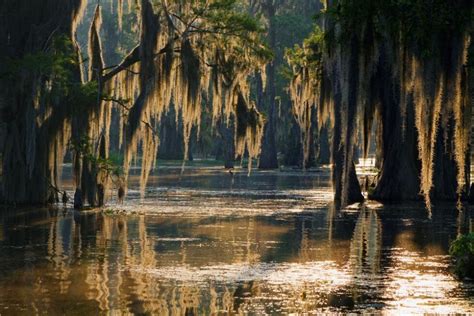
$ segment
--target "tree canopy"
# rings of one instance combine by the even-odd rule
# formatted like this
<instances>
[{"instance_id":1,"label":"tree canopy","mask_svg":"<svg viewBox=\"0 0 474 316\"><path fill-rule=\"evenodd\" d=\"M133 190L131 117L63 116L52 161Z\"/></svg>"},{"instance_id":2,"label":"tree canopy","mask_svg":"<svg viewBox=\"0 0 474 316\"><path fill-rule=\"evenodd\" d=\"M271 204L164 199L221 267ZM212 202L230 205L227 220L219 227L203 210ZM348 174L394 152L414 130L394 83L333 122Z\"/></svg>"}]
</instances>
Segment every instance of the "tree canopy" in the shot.
<instances>
[{"instance_id":1,"label":"tree canopy","mask_svg":"<svg viewBox=\"0 0 474 316\"><path fill-rule=\"evenodd\" d=\"M2 81L15 80L21 84L3 91L1 100L8 100L8 110L25 117L28 126L26 140L16 150L29 173L25 175L21 185L25 185L36 169L44 170L45 165L49 171L41 171L41 183L47 183L38 200L44 200L56 190L64 154L68 148L74 151L74 171L76 186L92 205L97 205L97 188L106 188L110 181L94 157L107 161L109 154L110 133L113 108L117 108L121 118L119 126L124 153L124 177L115 180L125 185L131 161L139 152L142 168L141 182L143 190L150 171L155 162L158 148L157 128L163 114L173 105L182 118L186 152L192 128L199 125L203 105L212 108L213 123L223 115L228 121L232 115L237 118L235 128L237 154L242 156L246 150L251 158L259 154L263 120L251 98L247 78L254 73L261 71L273 55L261 39L264 29L258 21L242 10L243 3L233 0L191 1L111 1L120 29L127 25L138 30L139 42L118 65L105 64L101 34L102 5L97 3L88 33L87 57L83 59L76 41L77 30L87 5L86 1L72 1L74 5L63 7L63 15L75 17L68 22L57 21L58 16L46 16L42 23L64 23L59 31L45 30L41 35L46 41L31 47L24 47L20 43L1 65ZM11 157L6 150L2 155L5 177L3 184L7 202L28 202L28 196L18 196L15 175L19 167L9 167ZM21 30L10 29L15 25L2 24L2 34L15 37ZM19 18L26 15L26 7L21 6L8 10ZM47 128L37 120L46 114L54 126ZM19 93L25 95L20 108L13 108ZM79 144L85 140L91 143L87 146L68 147L68 143ZM36 141L40 136L47 147L38 149ZM127 18L131 18L136 25L121 22L128 10ZM45 151L47 159L40 159L34 154L39 151ZM12 140L7 132L2 134L8 143ZM32 30L25 27L24 34L31 34ZM30 95L29 90L37 91ZM80 149L88 148L87 153Z\"/></svg>"},{"instance_id":2,"label":"tree canopy","mask_svg":"<svg viewBox=\"0 0 474 316\"><path fill-rule=\"evenodd\" d=\"M467 71L468 56L472 49L471 39L473 9L470 1L361 1L343 0L337 1L326 1L324 10L320 16L322 31L316 30L302 47L297 47L288 54L295 75L292 86L292 94L296 113L302 125L307 126L308 107L318 107L321 119L331 119L336 134L333 140L333 160L335 172L334 176L336 195L346 204L352 201L351 192L361 192L357 182L353 181L355 172L353 165L354 148L361 137L363 150L366 155L374 122L378 125L377 145L381 152L380 159L382 167L374 197L382 199L412 199L417 197L420 190L428 204L432 198L450 199L461 198L467 194L469 179L469 146L472 102L469 98L468 89L472 89L472 71ZM416 137L417 146L402 153L399 148L409 148ZM397 175L404 174L400 169L409 171L409 175L403 179ZM412 174L419 174L420 180Z\"/></svg>"}]
</instances>

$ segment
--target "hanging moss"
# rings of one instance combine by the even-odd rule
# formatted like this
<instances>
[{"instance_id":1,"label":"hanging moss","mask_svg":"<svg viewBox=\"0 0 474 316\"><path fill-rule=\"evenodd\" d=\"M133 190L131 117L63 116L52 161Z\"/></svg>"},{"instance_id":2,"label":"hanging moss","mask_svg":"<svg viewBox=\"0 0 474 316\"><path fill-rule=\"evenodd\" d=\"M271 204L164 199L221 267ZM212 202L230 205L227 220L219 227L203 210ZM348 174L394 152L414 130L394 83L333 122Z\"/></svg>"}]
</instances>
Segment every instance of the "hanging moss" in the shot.
<instances>
[{"instance_id":1,"label":"hanging moss","mask_svg":"<svg viewBox=\"0 0 474 316\"><path fill-rule=\"evenodd\" d=\"M248 170L251 171L252 165L252 159L258 157L260 153L264 122L262 115L257 110L254 103L249 105L248 96L245 96L242 92L238 92L235 114L237 119L235 129L236 138L235 143L236 156L244 157L243 156L247 148L248 154Z\"/></svg>"},{"instance_id":2,"label":"hanging moss","mask_svg":"<svg viewBox=\"0 0 474 316\"><path fill-rule=\"evenodd\" d=\"M111 92L118 100L130 100L128 107L126 124L127 128L124 165L126 176L131 162L140 153L142 157L142 170L141 185L143 193L148 175L154 165L158 146L157 127L164 112L171 106L175 106L177 115L181 116L184 138L185 158L187 155L191 133L194 127L199 132L203 96L212 91L213 121L224 113L228 119L231 114L235 114L239 91L245 90L245 82L250 74L261 67L268 59L269 55L259 40L259 29L249 16L236 13L233 1L213 1L207 7L197 2L182 4L162 3L163 10L156 12L148 0L143 0L140 6L141 42L139 46L139 59L129 64L127 60L126 72L122 71L111 84ZM245 130L247 134L237 142L256 155L260 136L246 135L258 131L251 128ZM227 28L238 36L228 36ZM252 107L246 98L246 105ZM180 20L174 17L181 16Z\"/></svg>"},{"instance_id":3,"label":"hanging moss","mask_svg":"<svg viewBox=\"0 0 474 316\"><path fill-rule=\"evenodd\" d=\"M308 129L308 105L313 104L319 109L320 119L330 119L333 126L341 126L335 139L341 139L332 151L342 154L342 167L333 161L335 169L342 168L335 181L341 189L343 202L349 191L354 147L361 142L367 155L370 135L374 121L378 120L382 130L391 122L384 122L380 114L400 96L397 106L405 126L408 103L412 99L415 110L415 122L418 138L418 151L421 164L421 192L429 206L431 197L436 197L444 188L433 189L437 176L436 166L444 159L444 163L455 163L457 172L454 176L458 198L465 195L469 180L468 165L470 118L471 107L467 98L467 75L464 70L470 41L471 23L473 5L468 1L449 2L440 0L430 1L364 1L343 0L325 2L325 10L321 16L324 33L318 37L325 40L315 49L298 49L293 53L295 77L290 90L293 97L294 112L304 130ZM374 84L383 77L392 88L401 87L391 100L382 95L380 85ZM449 153L443 158L437 154L442 146ZM450 199L449 188L438 196ZM445 183L438 186L444 186L450 175L445 171ZM443 131L443 141L439 141L439 131ZM317 60L309 64L310 59Z\"/></svg>"},{"instance_id":4,"label":"hanging moss","mask_svg":"<svg viewBox=\"0 0 474 316\"><path fill-rule=\"evenodd\" d=\"M76 143L86 136L90 145L88 154L75 150L73 162L75 183L80 195L92 205L102 204L100 194L106 190L108 183L108 164L112 107L117 107L120 114L120 132L124 150L124 173L126 178L132 160L140 155L142 165L141 184L143 193L150 172L154 166L159 143L157 132L161 117L170 106L175 106L183 122L186 148L193 128L199 128L202 106L211 106L214 119L224 116L228 121L232 115L243 116L236 141L241 155L247 150L252 158L258 156L263 121L249 97L247 79L255 72L261 70L272 56L261 40L263 30L256 20L238 11L238 2L233 0L191 1L127 1L128 10L137 5L137 17L141 43L114 68L104 64L100 34L102 6L96 7L89 32L88 47L88 75L82 74L82 63L79 49L74 39L86 5L86 1L68 0L61 3L65 18L46 16L38 18L38 25L48 25L49 19L58 19L65 23L51 29L47 36L57 31L69 39L62 49L57 49L50 42L54 37L39 40L44 46L22 51L18 60L12 60L9 67L0 67L1 80L14 79L16 92L33 91L21 94L23 98L10 104L26 104L20 111L28 123L26 128L27 138L23 137L17 127L11 129L13 133L3 140L5 151L1 153L6 185L12 184L3 194L8 201L29 200L24 185L16 185L13 178L36 178L41 191L35 199L44 201L49 196L47 182L55 186L59 180L63 156L70 138ZM1 34L7 34L17 18L29 12L22 5L11 9L13 19L0 22ZM10 102L18 93L1 88L0 102ZM121 22L124 6L123 1L118 1L115 12ZM19 166L15 155L25 156L26 166ZM35 38L36 34L29 34L30 30L19 29L26 34L17 38ZM60 2L49 1L45 12L56 12L48 9ZM20 142L22 147L18 152L13 149ZM27 170L29 175L19 175L20 170ZM27 145L18 141L28 139ZM213 104L204 104L211 99Z\"/></svg>"},{"instance_id":5,"label":"hanging moss","mask_svg":"<svg viewBox=\"0 0 474 316\"><path fill-rule=\"evenodd\" d=\"M314 120L312 116L313 113L312 108L317 109L321 98L321 94L322 62L322 54L324 43L323 33L318 26L316 29L303 44L303 47L297 46L290 50L286 50L286 56L289 64L292 66L294 75L289 88L290 95L293 105L293 113L300 127L301 133L301 141L303 148L304 161L308 161L310 157L312 124ZM322 121L320 126L324 125Z\"/></svg>"}]
</instances>

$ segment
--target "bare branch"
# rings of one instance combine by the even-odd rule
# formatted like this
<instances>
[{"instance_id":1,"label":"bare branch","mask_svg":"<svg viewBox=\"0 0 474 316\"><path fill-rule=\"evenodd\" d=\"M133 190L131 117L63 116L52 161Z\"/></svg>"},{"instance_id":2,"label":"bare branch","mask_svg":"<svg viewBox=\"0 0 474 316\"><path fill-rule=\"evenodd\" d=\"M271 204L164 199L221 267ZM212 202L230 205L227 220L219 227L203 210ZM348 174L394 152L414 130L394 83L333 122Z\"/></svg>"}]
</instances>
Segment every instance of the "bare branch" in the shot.
<instances>
[{"instance_id":1,"label":"bare branch","mask_svg":"<svg viewBox=\"0 0 474 316\"><path fill-rule=\"evenodd\" d=\"M123 71L127 71L133 74L140 74L130 70L127 68L140 61L139 53L140 49L140 45L138 45L125 57L119 65L108 67L103 70L112 69L111 71L106 74L102 76L102 82L104 83L112 79L116 75ZM167 52L169 47L172 43L168 43L165 47L155 54L155 57Z\"/></svg>"}]
</instances>

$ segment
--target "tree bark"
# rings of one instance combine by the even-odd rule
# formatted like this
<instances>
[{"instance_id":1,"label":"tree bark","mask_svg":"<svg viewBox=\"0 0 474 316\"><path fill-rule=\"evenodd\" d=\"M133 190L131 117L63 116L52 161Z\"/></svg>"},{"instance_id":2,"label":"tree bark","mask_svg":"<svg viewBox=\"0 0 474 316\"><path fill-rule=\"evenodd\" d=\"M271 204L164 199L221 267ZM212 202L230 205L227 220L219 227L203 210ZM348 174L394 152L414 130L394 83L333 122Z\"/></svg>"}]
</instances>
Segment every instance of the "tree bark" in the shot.
<instances>
[{"instance_id":1,"label":"tree bark","mask_svg":"<svg viewBox=\"0 0 474 316\"><path fill-rule=\"evenodd\" d=\"M352 161L347 163L346 164L346 159L347 152L342 144L342 140L343 132L342 133L341 100L342 97L340 92L334 95L334 121L333 134L331 146L332 178L333 189L334 193L334 200L342 207L358 202L362 202L364 198L362 194L359 182L356 174L355 165ZM349 166L347 183L344 184L344 167L345 165Z\"/></svg>"},{"instance_id":2,"label":"tree bark","mask_svg":"<svg viewBox=\"0 0 474 316\"><path fill-rule=\"evenodd\" d=\"M356 125L357 103L357 96L359 85L358 79L359 63L359 42L354 35L350 41L348 51L338 52L343 55L341 58L343 64L345 58L348 58L349 73L348 76L349 82L345 83L339 76L346 76L336 71L332 79L336 81L336 86L334 97L334 132L332 140L332 162L333 166L332 170L333 188L335 193L334 197L335 201L340 202L342 207L358 202L362 202L364 198L361 192L361 188L357 176L354 161L354 149L355 145L352 140ZM348 93L345 106L344 107L342 91L344 83L348 85L346 88ZM345 54L350 54L346 57Z\"/></svg>"},{"instance_id":3,"label":"tree bark","mask_svg":"<svg viewBox=\"0 0 474 316\"><path fill-rule=\"evenodd\" d=\"M308 150L309 150L307 157L306 158L303 154L304 159L303 164L304 169L308 169L312 167L316 167L317 163L316 156L316 150L317 132L318 128L317 113L316 108L312 107L311 110L311 122L312 120L311 125L309 132L310 133L309 138Z\"/></svg>"},{"instance_id":4,"label":"tree bark","mask_svg":"<svg viewBox=\"0 0 474 316\"><path fill-rule=\"evenodd\" d=\"M324 126L320 130L318 140L318 156L317 160L319 164L329 164L330 162L330 152L329 137L328 128Z\"/></svg>"},{"instance_id":5,"label":"tree bark","mask_svg":"<svg viewBox=\"0 0 474 316\"><path fill-rule=\"evenodd\" d=\"M364 201L359 182L356 174L355 165L353 162L349 164L349 178L346 184L347 195L343 199L343 174L345 162L345 152L341 144L341 117L339 111L335 111L334 130L332 145L332 178L334 194L334 200L337 202L341 202L345 199L345 204L349 205L358 202ZM347 205L340 205L343 207Z\"/></svg>"},{"instance_id":6,"label":"tree bark","mask_svg":"<svg viewBox=\"0 0 474 316\"><path fill-rule=\"evenodd\" d=\"M184 158L184 139L182 131L182 123L180 118L176 119L176 110L171 106L169 111L163 115L160 124L160 147L158 152L158 156L160 159L171 160L180 160Z\"/></svg>"},{"instance_id":7,"label":"tree bark","mask_svg":"<svg viewBox=\"0 0 474 316\"><path fill-rule=\"evenodd\" d=\"M267 67L267 81L265 94L265 105L267 118L264 130L261 152L258 167L260 169L278 169L278 163L276 145L276 128L275 105L276 90L275 89L275 65L273 61ZM266 5L266 13L269 23L269 42L270 48L274 49L276 46L276 32L274 22L276 10L274 4L267 0ZM262 90L261 79L257 89Z\"/></svg>"},{"instance_id":8,"label":"tree bark","mask_svg":"<svg viewBox=\"0 0 474 316\"><path fill-rule=\"evenodd\" d=\"M32 73L24 74L16 73L16 79L0 83L0 100L2 111L0 118L3 130L0 143L4 145L0 150L2 154L2 202L8 204L45 204L57 185L59 172L51 157L55 156L58 149L56 145L58 133L61 133L65 118L64 112L67 105L61 104L52 104L49 118L41 115L41 111L45 111L44 104L35 104L35 91L40 94L45 79ZM43 2L24 0L10 0L0 2L0 73L4 73L8 66L7 61L11 59L20 59L28 55L33 55L46 52L51 45L53 37L63 35L72 39L72 24L73 18L81 4L81 0L58 0ZM38 117L44 119L41 125L38 121ZM73 71L80 71L78 67Z\"/></svg>"},{"instance_id":9,"label":"tree bark","mask_svg":"<svg viewBox=\"0 0 474 316\"><path fill-rule=\"evenodd\" d=\"M392 70L390 64L385 55L381 54L381 58L378 71L374 84L376 85L375 91L379 91L379 99L381 103L380 110L380 120L381 122L377 131L381 135L376 135L378 139L378 153L377 163L380 164L380 171L375 190L369 196L370 199L385 201L418 200L421 199L420 192L420 164L418 160L417 133L415 125L415 121L414 105L412 100L407 100L406 118L402 117L402 112L400 108L400 86L392 80Z\"/></svg>"},{"instance_id":10,"label":"tree bark","mask_svg":"<svg viewBox=\"0 0 474 316\"><path fill-rule=\"evenodd\" d=\"M289 135L287 135L287 140L285 143L284 161L284 165L289 166L296 166L302 169L302 162L304 156L304 152L301 140L301 132L300 127L293 115L291 118L292 119L290 123L291 127L289 131Z\"/></svg>"},{"instance_id":11,"label":"tree bark","mask_svg":"<svg viewBox=\"0 0 474 316\"><path fill-rule=\"evenodd\" d=\"M234 130L232 126L234 124L227 125L223 118L221 119L220 126L220 131L222 142L222 146L224 165L225 169L230 169L234 168L235 157L235 153Z\"/></svg>"},{"instance_id":12,"label":"tree bark","mask_svg":"<svg viewBox=\"0 0 474 316\"><path fill-rule=\"evenodd\" d=\"M442 127L440 126L438 131L433 164L434 164L433 179L433 187L429 197L434 201L438 200L441 201L456 201L458 196L457 193L458 186L457 181L457 165L453 155L454 151L454 145L453 141L454 137L454 123L452 118L447 131ZM446 131L447 135L447 142L444 137Z\"/></svg>"}]
</instances>

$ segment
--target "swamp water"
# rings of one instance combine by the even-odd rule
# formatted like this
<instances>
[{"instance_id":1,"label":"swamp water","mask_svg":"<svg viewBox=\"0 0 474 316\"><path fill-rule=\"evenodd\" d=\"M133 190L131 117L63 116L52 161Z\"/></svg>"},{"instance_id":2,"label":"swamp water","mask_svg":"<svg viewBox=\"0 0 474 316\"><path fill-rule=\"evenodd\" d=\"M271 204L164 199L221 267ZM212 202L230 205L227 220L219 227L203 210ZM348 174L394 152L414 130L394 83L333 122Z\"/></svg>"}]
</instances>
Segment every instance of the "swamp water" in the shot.
<instances>
[{"instance_id":1,"label":"swamp water","mask_svg":"<svg viewBox=\"0 0 474 316\"><path fill-rule=\"evenodd\" d=\"M151 178L145 199L141 198L139 192L132 190L124 206L117 206L125 212L79 212L60 206L56 209L4 211L0 213L0 314L117 314L128 313L170 315L246 314L335 313L357 312L406 314L435 313L474 313L474 284L457 281L450 272L448 246L459 234L474 230L474 211L458 210L453 205L438 205L429 214L421 204L409 204L386 206L370 203L337 211L329 203L332 195L327 171L307 173L295 172L255 172L249 177L244 173L230 174L217 168L187 168L182 176L179 168L163 167Z\"/></svg>"}]
</instances>

